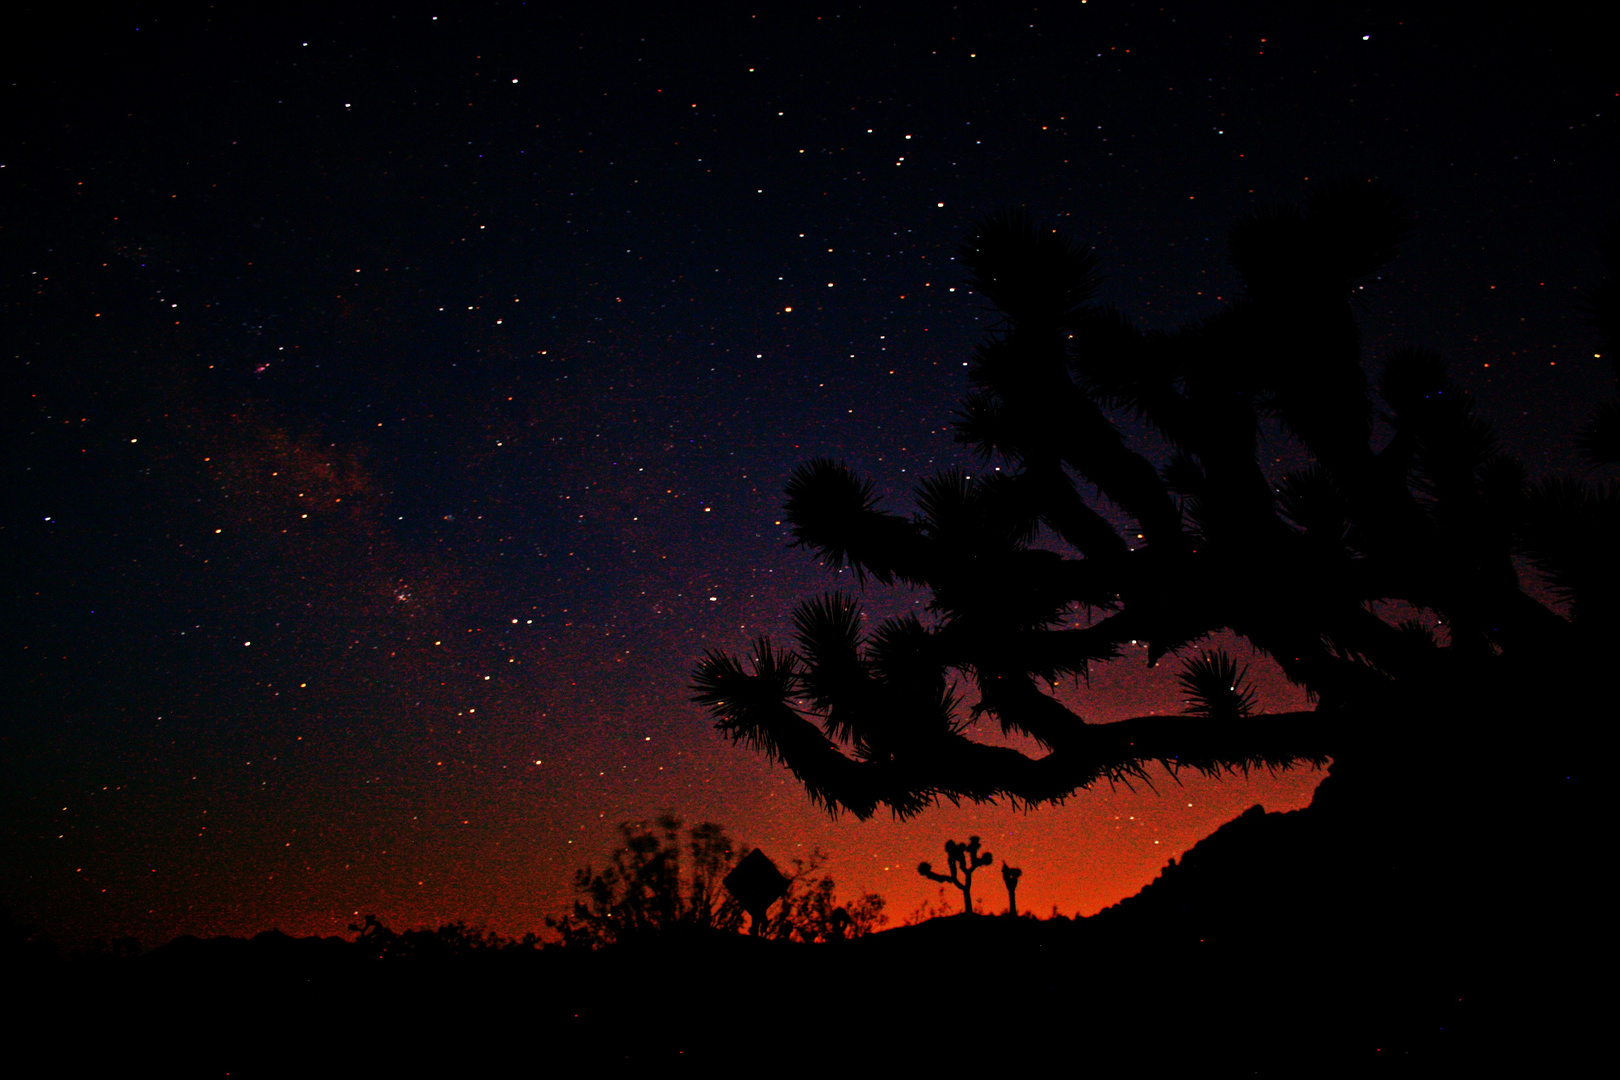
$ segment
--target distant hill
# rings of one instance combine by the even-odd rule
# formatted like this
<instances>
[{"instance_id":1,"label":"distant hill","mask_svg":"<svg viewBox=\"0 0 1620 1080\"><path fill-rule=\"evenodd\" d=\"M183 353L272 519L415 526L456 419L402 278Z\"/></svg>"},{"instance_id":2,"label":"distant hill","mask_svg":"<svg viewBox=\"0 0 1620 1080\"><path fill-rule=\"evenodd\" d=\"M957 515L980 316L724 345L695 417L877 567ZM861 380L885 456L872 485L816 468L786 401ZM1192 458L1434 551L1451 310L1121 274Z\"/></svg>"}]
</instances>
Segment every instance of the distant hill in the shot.
<instances>
[{"instance_id":1,"label":"distant hill","mask_svg":"<svg viewBox=\"0 0 1620 1080\"><path fill-rule=\"evenodd\" d=\"M1139 893L1087 920L952 916L827 946L758 941L732 934L692 934L592 952L491 947L469 931L421 933L405 954L381 957L354 942L263 933L250 940L182 938L133 961L21 969L35 991L11 1018L26 1035L114 1066L157 1037L170 1075L282 1075L318 1060L331 1072L483 1071L520 1061L535 1068L682 1068L858 1072L945 1064L1036 1071L1037 1059L1080 1070L1125 1069L1148 1077L1192 1070L1203 1076L1451 1075L1571 1069L1598 1017L1571 975L1594 956L1570 943L1593 940L1588 924L1553 925L1555 902L1520 907L1503 919L1495 906L1465 904L1469 890L1502 874L1501 864L1473 865L1455 852L1424 863L1423 842L1380 843L1425 807L1420 799L1374 811L1341 798L1330 775L1309 809L1278 815L1254 806L1187 851ZM1459 848L1466 854L1492 850L1492 835Z\"/></svg>"}]
</instances>

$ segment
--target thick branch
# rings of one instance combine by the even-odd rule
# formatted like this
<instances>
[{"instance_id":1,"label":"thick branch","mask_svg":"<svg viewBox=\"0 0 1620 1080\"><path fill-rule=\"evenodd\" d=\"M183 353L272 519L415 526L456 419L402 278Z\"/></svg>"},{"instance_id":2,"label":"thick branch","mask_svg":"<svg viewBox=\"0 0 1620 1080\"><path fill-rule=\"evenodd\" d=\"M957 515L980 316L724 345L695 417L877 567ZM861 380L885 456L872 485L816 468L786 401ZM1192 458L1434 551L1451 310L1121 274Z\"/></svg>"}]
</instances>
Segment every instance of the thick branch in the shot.
<instances>
[{"instance_id":1,"label":"thick branch","mask_svg":"<svg viewBox=\"0 0 1620 1080\"><path fill-rule=\"evenodd\" d=\"M993 801L1004 798L1032 804L1059 801L1102 780L1125 782L1147 778L1147 767L1156 761L1173 773L1185 767L1209 775L1307 763L1321 766L1330 754L1330 732L1322 715L1314 712L1272 714L1226 722L1187 717L1141 717L1113 724L1080 726L1085 737L1066 740L1062 748L1037 759L1010 748L983 744L957 734L939 733L880 760L856 761L839 750L816 726L781 699L768 705L757 692L728 695L724 711L707 702L719 718L717 727L735 740L746 740L789 767L817 803L835 813L843 808L866 820L883 804L899 817L910 817L942 797L951 800ZM732 677L756 679L732 666Z\"/></svg>"}]
</instances>

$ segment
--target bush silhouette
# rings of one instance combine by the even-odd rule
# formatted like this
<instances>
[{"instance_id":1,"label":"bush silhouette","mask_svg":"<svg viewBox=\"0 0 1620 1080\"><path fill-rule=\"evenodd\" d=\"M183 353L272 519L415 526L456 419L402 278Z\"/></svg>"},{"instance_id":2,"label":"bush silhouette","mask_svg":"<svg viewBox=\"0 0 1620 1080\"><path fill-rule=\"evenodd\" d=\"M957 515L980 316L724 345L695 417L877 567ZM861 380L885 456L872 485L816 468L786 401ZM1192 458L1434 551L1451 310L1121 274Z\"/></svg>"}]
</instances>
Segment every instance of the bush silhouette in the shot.
<instances>
[{"instance_id":1,"label":"bush silhouette","mask_svg":"<svg viewBox=\"0 0 1620 1080\"><path fill-rule=\"evenodd\" d=\"M745 921L742 906L721 886L726 875L750 850L733 843L723 826L711 822L693 826L683 832L682 820L668 812L652 822L625 822L618 827L623 841L600 871L588 865L575 874L576 901L570 914L545 920L564 946L593 948L672 934L712 932L739 933ZM809 943L833 941L866 935L886 922L884 897L870 892L847 904L839 904L834 880L822 870L827 855L816 849L806 858L794 858L785 896L773 903L761 930L763 937Z\"/></svg>"},{"instance_id":2,"label":"bush silhouette","mask_svg":"<svg viewBox=\"0 0 1620 1080\"><path fill-rule=\"evenodd\" d=\"M817 848L806 858L793 858L787 893L764 925L764 936L775 939L814 943L849 940L869 934L887 924L886 901L882 895L869 892L852 901L840 903L834 879L822 870L827 856Z\"/></svg>"},{"instance_id":3,"label":"bush silhouette","mask_svg":"<svg viewBox=\"0 0 1620 1080\"><path fill-rule=\"evenodd\" d=\"M599 871L588 865L575 874L576 899L571 914L546 920L566 946L596 947L681 931L717 930L734 933L743 923L743 909L723 890L721 882L739 854L721 826L707 822L688 829L682 842L682 820L667 812L652 822L621 823L619 829L623 842L610 856L608 865Z\"/></svg>"}]
</instances>

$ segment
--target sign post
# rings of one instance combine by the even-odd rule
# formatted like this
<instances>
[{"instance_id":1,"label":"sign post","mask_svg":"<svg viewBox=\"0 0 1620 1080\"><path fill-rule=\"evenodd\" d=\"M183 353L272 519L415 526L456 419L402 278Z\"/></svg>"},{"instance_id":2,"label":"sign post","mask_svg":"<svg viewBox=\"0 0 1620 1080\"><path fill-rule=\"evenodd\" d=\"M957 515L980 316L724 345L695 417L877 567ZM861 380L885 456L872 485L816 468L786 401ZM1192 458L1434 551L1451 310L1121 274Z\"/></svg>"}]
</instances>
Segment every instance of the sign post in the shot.
<instances>
[{"instance_id":1,"label":"sign post","mask_svg":"<svg viewBox=\"0 0 1620 1080\"><path fill-rule=\"evenodd\" d=\"M751 917L751 936L761 936L768 907L787 891L789 880L783 876L772 861L759 850L755 848L723 879L723 885Z\"/></svg>"}]
</instances>

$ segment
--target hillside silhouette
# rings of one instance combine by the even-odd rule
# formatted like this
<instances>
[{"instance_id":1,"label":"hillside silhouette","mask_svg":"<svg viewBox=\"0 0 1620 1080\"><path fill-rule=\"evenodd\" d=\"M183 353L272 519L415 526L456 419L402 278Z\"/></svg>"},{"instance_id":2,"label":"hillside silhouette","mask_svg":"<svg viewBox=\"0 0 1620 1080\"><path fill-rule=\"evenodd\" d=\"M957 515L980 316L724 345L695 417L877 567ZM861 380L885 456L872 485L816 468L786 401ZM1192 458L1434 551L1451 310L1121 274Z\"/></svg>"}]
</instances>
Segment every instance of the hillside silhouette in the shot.
<instances>
[{"instance_id":1,"label":"hillside silhouette","mask_svg":"<svg viewBox=\"0 0 1620 1080\"><path fill-rule=\"evenodd\" d=\"M1414 224L1398 197L1373 181L1319 183L1300 205L1260 207L1233 225L1226 250L1242 287L1216 314L1170 330L1145 329L1124 312L1092 302L1102 261L1094 251L1016 211L994 216L969 233L960 255L992 316L954 422L957 438L982 464L922 480L909 515L882 508L875 483L830 457L804 462L785 486L794 543L868 589L908 587L927 597L920 613L868 623L863 596L828 592L793 609L790 645L761 638L742 656L712 650L693 670L692 692L722 733L785 767L829 813L915 815L940 800L1056 804L1091 786L1332 764L1307 810L1244 815L1196 847L1140 895L1040 946L1047 956L1069 949L1069 978L1099 980L1095 1000L1041 980L1026 949L1009 961L987 937L940 955L985 955L986 982L1017 1001L1021 1029L1064 1031L1064 1009L1094 1010L1124 1032L1147 1032L1110 994L1170 1022L1209 1058L1253 1063L1262 1046L1320 1060L1359 1060L1368 1040L1444 1055L1461 1024L1480 1059L1568 1060L1591 1015L1576 972L1602 924L1588 870L1603 812L1594 753L1616 708L1608 660L1620 642L1620 482L1528 474L1433 351L1408 347L1367 358L1357 323L1359 297L1376 288ZM1099 724L1085 714L1090 671L1145 645L1148 663L1178 662L1188 710ZM1206 642L1233 633L1307 695L1311 709L1265 713L1238 662ZM1596 468L1610 465L1612 402L1566 433ZM1586 302L1612 356L1613 268ZM978 723L1021 737L1021 750L984 737ZM933 929L933 935L1024 933Z\"/></svg>"},{"instance_id":2,"label":"hillside silhouette","mask_svg":"<svg viewBox=\"0 0 1620 1080\"><path fill-rule=\"evenodd\" d=\"M673 818L629 830L610 864L579 876L582 900L551 926L576 948L502 939L462 925L398 932L366 919L353 939L183 938L141 956L116 947L67 963L16 929L6 947L26 999L10 1013L18 1033L110 1070L160 1035L166 1073L237 1075L337 1072L696 1068L745 1072L995 1066L1244 1076L1565 1074L1587 1059L1603 1030L1588 968L1605 957L1592 842L1605 815L1595 771L1615 707L1606 667L1616 645L1620 485L1563 477L1531 482L1431 352L1395 351L1375 384L1365 374L1350 296L1392 258L1411 221L1377 185L1327 185L1302 207L1261 210L1235 227L1229 247L1246 293L1224 313L1166 334L1089 305L1098 263L1090 252L1012 213L974 231L965 252L976 290L998 309L997 329L975 355L958 429L964 443L1009 467L989 478L945 473L921 485L914 517L881 511L872 484L831 459L807 462L788 485L788 514L798 543L865 582L927 589L928 613L866 626L856 598L832 593L799 605L789 650L762 639L745 659L712 652L694 672L694 693L723 732L788 766L813 800L833 811L911 816L940 800L1058 802L1095 783L1312 765L1329 768L1309 807L1283 815L1252 808L1186 852L1137 895L1089 919L958 916L851 937L814 865L798 868L810 932L780 925L751 939L719 886L742 853L708 822L685 833ZM1093 724L1048 692L1141 641L1154 661L1182 655L1188 713ZM1315 699L1311 710L1264 714L1234 659L1200 644L1218 630L1236 631ZM1273 478L1255 457L1265 424L1293 439L1310 464ZM971 905L968 870L991 863L976 839L947 843L949 880ZM1137 453L1110 417L1130 412L1165 439L1163 463ZM963 716L990 720L1040 746L1037 755L974 739ZM1580 436L1594 465L1610 464L1606 405ZM1128 536L1084 496L1088 483L1141 529ZM1043 530L1079 557L1034 545Z\"/></svg>"},{"instance_id":3,"label":"hillside silhouette","mask_svg":"<svg viewBox=\"0 0 1620 1080\"><path fill-rule=\"evenodd\" d=\"M249 939L184 937L143 955L73 964L37 951L24 981L35 991L13 1017L21 1029L56 1045L79 1045L76 1032L98 1033L77 1060L114 1064L162 1027L184 1018L184 1034L164 1046L166 1071L176 1075L282 1075L313 1060L328 1070L460 1070L533 1064L573 1068L781 1068L808 1055L826 1067L901 1068L944 1052L963 1067L1004 1064L1008 1054L1165 1076L1188 1066L1214 1076L1447 1075L1457 1071L1573 1067L1588 1042L1596 1004L1571 977L1589 924L1547 922L1545 904L1508 910L1488 939L1448 924L1446 913L1363 863L1364 888L1347 897L1343 853L1324 843L1321 819L1334 808L1331 775L1317 804L1283 815L1252 808L1185 853L1138 894L1088 919L954 915L842 941L809 944L690 925L593 948L541 947L536 939L510 940L459 925L396 933L370 920L352 940L263 933Z\"/></svg>"}]
</instances>

